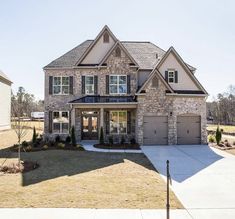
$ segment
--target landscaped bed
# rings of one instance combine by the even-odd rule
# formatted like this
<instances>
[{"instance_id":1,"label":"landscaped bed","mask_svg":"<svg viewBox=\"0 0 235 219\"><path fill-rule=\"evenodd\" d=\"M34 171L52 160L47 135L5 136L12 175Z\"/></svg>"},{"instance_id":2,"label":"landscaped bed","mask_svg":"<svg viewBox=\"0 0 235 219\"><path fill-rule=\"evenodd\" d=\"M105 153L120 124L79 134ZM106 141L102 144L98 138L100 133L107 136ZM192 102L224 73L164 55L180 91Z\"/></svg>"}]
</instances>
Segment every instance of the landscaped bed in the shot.
<instances>
[{"instance_id":1,"label":"landscaped bed","mask_svg":"<svg viewBox=\"0 0 235 219\"><path fill-rule=\"evenodd\" d=\"M89 208L165 208L166 202L166 184L148 160L143 154L108 153L80 151L55 150L41 151L33 153L22 153L22 159L37 162L41 167L27 173L9 174L4 174L0 176L0 207L45 207L54 208L54 207ZM183 207L171 190L170 197L171 208L181 208ZM11 153L11 158L6 162L17 162L17 153ZM6 159L0 151L1 158L0 163Z\"/></svg>"},{"instance_id":2,"label":"landscaped bed","mask_svg":"<svg viewBox=\"0 0 235 219\"><path fill-rule=\"evenodd\" d=\"M121 144L107 144L109 143L105 144L105 143L103 144L94 144L95 149L96 148L105 149L111 149L109 150L116 149L127 149L136 150L140 150L140 148L139 144L125 144L127 143Z\"/></svg>"}]
</instances>

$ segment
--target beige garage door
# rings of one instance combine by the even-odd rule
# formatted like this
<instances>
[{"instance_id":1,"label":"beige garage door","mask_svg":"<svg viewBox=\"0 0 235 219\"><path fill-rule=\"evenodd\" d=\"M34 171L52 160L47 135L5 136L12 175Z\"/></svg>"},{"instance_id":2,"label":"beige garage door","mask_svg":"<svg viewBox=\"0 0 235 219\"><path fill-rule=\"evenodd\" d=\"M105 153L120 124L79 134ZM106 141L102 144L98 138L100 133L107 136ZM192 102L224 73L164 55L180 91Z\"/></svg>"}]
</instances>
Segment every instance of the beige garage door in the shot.
<instances>
[{"instance_id":1,"label":"beige garage door","mask_svg":"<svg viewBox=\"0 0 235 219\"><path fill-rule=\"evenodd\" d=\"M145 145L164 145L168 144L168 120L167 116L145 116L144 119L144 140L143 140Z\"/></svg>"},{"instance_id":2,"label":"beige garage door","mask_svg":"<svg viewBox=\"0 0 235 219\"><path fill-rule=\"evenodd\" d=\"M200 144L201 142L201 117L199 116L178 116L177 119L177 143L180 144Z\"/></svg>"}]
</instances>

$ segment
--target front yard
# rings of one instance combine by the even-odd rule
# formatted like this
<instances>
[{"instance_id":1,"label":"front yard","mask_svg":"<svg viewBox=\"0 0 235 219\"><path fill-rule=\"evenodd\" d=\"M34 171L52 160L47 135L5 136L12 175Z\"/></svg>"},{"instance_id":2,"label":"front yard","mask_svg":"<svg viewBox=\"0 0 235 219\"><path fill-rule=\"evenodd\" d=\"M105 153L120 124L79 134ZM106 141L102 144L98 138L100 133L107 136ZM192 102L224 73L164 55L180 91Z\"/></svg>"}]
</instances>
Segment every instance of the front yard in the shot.
<instances>
[{"instance_id":1,"label":"front yard","mask_svg":"<svg viewBox=\"0 0 235 219\"><path fill-rule=\"evenodd\" d=\"M23 159L36 161L40 164L39 168L30 172L22 174L0 174L0 207L48 207L52 208L57 207L94 208L165 208L166 192L166 184L155 170L147 158L142 154L106 153L101 153L81 151L70 151L53 150L49 151L45 151L26 153L22 153ZM172 208L182 208L182 205L171 191L170 198ZM15 158L17 154L12 152L12 158L6 161L11 163ZM0 163L4 160L4 156L1 156Z\"/></svg>"}]
</instances>

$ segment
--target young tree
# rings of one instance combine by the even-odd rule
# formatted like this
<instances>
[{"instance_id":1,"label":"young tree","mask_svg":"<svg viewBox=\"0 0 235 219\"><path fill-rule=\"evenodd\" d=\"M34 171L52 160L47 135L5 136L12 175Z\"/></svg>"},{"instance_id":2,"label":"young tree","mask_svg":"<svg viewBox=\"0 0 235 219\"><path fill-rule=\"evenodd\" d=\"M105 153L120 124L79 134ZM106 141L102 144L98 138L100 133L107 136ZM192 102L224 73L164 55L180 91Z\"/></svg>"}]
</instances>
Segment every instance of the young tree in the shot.
<instances>
[{"instance_id":1,"label":"young tree","mask_svg":"<svg viewBox=\"0 0 235 219\"><path fill-rule=\"evenodd\" d=\"M104 144L104 138L103 127L100 128L100 133L99 142L100 144Z\"/></svg>"},{"instance_id":2,"label":"young tree","mask_svg":"<svg viewBox=\"0 0 235 219\"><path fill-rule=\"evenodd\" d=\"M215 135L217 145L219 145L220 142L222 137L221 128L220 130L219 126L217 126L216 135L216 137Z\"/></svg>"},{"instance_id":3,"label":"young tree","mask_svg":"<svg viewBox=\"0 0 235 219\"><path fill-rule=\"evenodd\" d=\"M33 131L32 143L35 144L37 139L37 135L35 127L35 125Z\"/></svg>"},{"instance_id":4,"label":"young tree","mask_svg":"<svg viewBox=\"0 0 235 219\"><path fill-rule=\"evenodd\" d=\"M21 153L21 144L22 138L24 138L28 132L29 128L29 124L27 120L24 119L25 111L25 105L26 100L22 91L23 88L19 88L17 95L14 95L12 92L11 112L12 127L15 132L17 136L18 142L18 164L20 169Z\"/></svg>"},{"instance_id":5,"label":"young tree","mask_svg":"<svg viewBox=\"0 0 235 219\"><path fill-rule=\"evenodd\" d=\"M71 137L72 145L75 146L76 146L76 141L75 130L74 126L72 126L71 131Z\"/></svg>"}]
</instances>

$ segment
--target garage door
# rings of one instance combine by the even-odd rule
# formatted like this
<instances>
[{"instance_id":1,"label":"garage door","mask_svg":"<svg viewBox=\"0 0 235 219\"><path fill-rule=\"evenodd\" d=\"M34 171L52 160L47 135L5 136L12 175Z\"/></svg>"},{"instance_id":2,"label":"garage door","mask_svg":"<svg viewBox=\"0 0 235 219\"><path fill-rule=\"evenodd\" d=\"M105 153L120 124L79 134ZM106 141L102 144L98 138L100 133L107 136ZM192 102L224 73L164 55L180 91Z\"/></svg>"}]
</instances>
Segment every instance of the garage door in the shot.
<instances>
[{"instance_id":1,"label":"garage door","mask_svg":"<svg viewBox=\"0 0 235 219\"><path fill-rule=\"evenodd\" d=\"M178 116L177 119L177 140L178 144L200 144L201 142L201 117L199 116Z\"/></svg>"},{"instance_id":2,"label":"garage door","mask_svg":"<svg viewBox=\"0 0 235 219\"><path fill-rule=\"evenodd\" d=\"M167 116L145 116L144 119L144 140L143 140L145 145L164 145L168 144L168 120Z\"/></svg>"}]
</instances>

